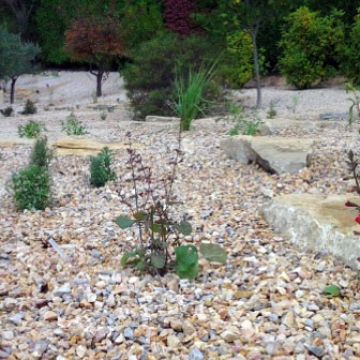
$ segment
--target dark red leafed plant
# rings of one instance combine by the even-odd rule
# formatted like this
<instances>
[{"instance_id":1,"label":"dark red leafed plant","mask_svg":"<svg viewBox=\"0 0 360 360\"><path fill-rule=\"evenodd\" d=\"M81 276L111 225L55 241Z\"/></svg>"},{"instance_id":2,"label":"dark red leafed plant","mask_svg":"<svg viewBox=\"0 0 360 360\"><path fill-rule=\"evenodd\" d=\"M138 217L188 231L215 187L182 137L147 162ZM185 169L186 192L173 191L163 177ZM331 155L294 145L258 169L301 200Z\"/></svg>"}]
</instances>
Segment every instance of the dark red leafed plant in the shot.
<instances>
[{"instance_id":1,"label":"dark red leafed plant","mask_svg":"<svg viewBox=\"0 0 360 360\"><path fill-rule=\"evenodd\" d=\"M192 13L194 12L197 0L165 0L164 3L165 9L164 13L165 17L165 22L166 26L170 31L178 33L180 35L187 36L194 32L195 28L195 25L191 18Z\"/></svg>"},{"instance_id":2,"label":"dark red leafed plant","mask_svg":"<svg viewBox=\"0 0 360 360\"><path fill-rule=\"evenodd\" d=\"M118 21L108 16L103 17L87 16L76 20L69 29L65 32L65 49L75 61L83 61L90 64L90 71L97 79L97 96L102 96L102 91L101 86L104 76L111 66L112 63L124 56L125 50L121 28Z\"/></svg>"}]
</instances>

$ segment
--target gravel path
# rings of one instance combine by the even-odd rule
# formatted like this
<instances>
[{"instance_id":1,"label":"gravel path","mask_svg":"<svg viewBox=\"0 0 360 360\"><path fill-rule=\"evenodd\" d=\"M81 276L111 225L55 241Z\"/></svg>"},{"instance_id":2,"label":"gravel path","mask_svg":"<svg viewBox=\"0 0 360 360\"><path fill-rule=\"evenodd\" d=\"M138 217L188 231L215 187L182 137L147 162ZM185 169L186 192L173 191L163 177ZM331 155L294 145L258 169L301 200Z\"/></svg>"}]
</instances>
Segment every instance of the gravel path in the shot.
<instances>
[{"instance_id":1,"label":"gravel path","mask_svg":"<svg viewBox=\"0 0 360 360\"><path fill-rule=\"evenodd\" d=\"M55 159L50 166L54 184L54 207L43 212L16 213L10 195L3 195L0 211L0 358L19 359L238 359L260 360L265 359L360 359L360 297L357 274L334 259L321 253L303 253L271 231L262 219L261 210L269 196L295 192L344 193L348 187L344 150L358 144L358 135L345 130L342 122L335 129L319 130L305 136L314 136L318 139L312 166L297 175L270 175L253 165L245 166L225 158L218 143L232 124L210 121L197 121L195 130L184 136L185 159L180 168L175 188L180 202L175 211L188 215L195 231L194 237L184 240L195 245L205 239L223 245L229 254L227 266L215 266L201 259L201 274L195 282L180 281L172 273L164 277L151 277L119 268L122 252L131 248L134 242L132 232L122 232L112 220L124 211L116 190L124 183L114 181L102 189L91 189L88 184L88 159L69 156ZM116 121L116 109L113 120L103 122L96 118L86 123L93 137L102 136L108 140L125 141L125 132L130 129L135 142L143 146L141 152L146 162L153 166L155 175L167 170L167 161L176 143L176 133L171 126ZM28 144L1 149L0 172L3 179L27 163L30 150ZM329 300L321 294L324 286L336 283L342 288L343 297ZM119 178L124 174L126 157L125 151L116 151L114 168ZM55 138L58 133L52 119L57 113L55 109L43 115L50 132ZM60 245L69 261L63 261L48 243L50 237ZM7 132L16 129L15 123L6 123ZM339 107L333 111L345 111Z\"/></svg>"}]
</instances>

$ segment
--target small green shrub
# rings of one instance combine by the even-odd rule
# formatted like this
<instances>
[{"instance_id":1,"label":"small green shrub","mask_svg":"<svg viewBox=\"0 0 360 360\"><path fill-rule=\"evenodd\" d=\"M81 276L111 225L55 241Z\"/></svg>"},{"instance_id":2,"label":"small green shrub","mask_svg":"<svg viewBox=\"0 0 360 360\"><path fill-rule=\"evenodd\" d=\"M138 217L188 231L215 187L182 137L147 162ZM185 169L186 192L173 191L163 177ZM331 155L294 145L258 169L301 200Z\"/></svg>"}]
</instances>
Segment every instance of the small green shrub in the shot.
<instances>
[{"instance_id":1,"label":"small green shrub","mask_svg":"<svg viewBox=\"0 0 360 360\"><path fill-rule=\"evenodd\" d=\"M105 111L103 111L100 116L100 119L103 121L105 121L107 117L107 115Z\"/></svg>"},{"instance_id":2,"label":"small green shrub","mask_svg":"<svg viewBox=\"0 0 360 360\"><path fill-rule=\"evenodd\" d=\"M95 157L91 157L90 162L90 184L96 187L100 187L104 186L107 182L115 179L115 173L112 171L111 166L112 159L110 150L106 147Z\"/></svg>"},{"instance_id":3,"label":"small green shrub","mask_svg":"<svg viewBox=\"0 0 360 360\"><path fill-rule=\"evenodd\" d=\"M299 104L299 96L295 95L291 97L291 104L289 105L287 105L287 108L290 112L291 110L293 114L295 114L298 106Z\"/></svg>"},{"instance_id":4,"label":"small green shrub","mask_svg":"<svg viewBox=\"0 0 360 360\"><path fill-rule=\"evenodd\" d=\"M274 101L271 101L270 104L269 109L267 113L267 117L268 119L272 119L276 117L277 116L277 112L275 108L275 104Z\"/></svg>"},{"instance_id":5,"label":"small green shrub","mask_svg":"<svg viewBox=\"0 0 360 360\"><path fill-rule=\"evenodd\" d=\"M230 104L230 110L229 108L231 122L234 122L234 126L226 134L231 136L242 135L255 136L258 134L260 126L263 122L255 115L257 114L252 114L250 119L247 119L243 108L232 104Z\"/></svg>"},{"instance_id":6,"label":"small green shrub","mask_svg":"<svg viewBox=\"0 0 360 360\"><path fill-rule=\"evenodd\" d=\"M280 72L286 77L288 83L299 89L305 89L310 87L320 81L331 77L335 75L338 69L344 42L344 27L341 20L342 12L335 11L330 15L322 18L318 13L310 11L307 7L301 7L297 10L288 16L286 25L283 32L280 44L283 53L279 61Z\"/></svg>"},{"instance_id":7,"label":"small green shrub","mask_svg":"<svg viewBox=\"0 0 360 360\"><path fill-rule=\"evenodd\" d=\"M31 165L12 176L12 183L15 202L18 210L43 210L50 205L51 198L50 187L50 176L46 168L35 165Z\"/></svg>"},{"instance_id":8,"label":"small green shrub","mask_svg":"<svg viewBox=\"0 0 360 360\"><path fill-rule=\"evenodd\" d=\"M20 125L18 128L18 133L20 137L32 138L36 138L40 136L42 132L46 130L45 126L41 123L33 120L29 120L25 125Z\"/></svg>"},{"instance_id":9,"label":"small green shrub","mask_svg":"<svg viewBox=\"0 0 360 360\"><path fill-rule=\"evenodd\" d=\"M34 103L34 102L29 99L28 99L25 104L23 111L21 113L24 115L31 115L37 113L37 109Z\"/></svg>"},{"instance_id":10,"label":"small green shrub","mask_svg":"<svg viewBox=\"0 0 360 360\"><path fill-rule=\"evenodd\" d=\"M76 136L85 135L87 132L84 126L81 121L78 120L73 112L66 118L65 122L62 122L62 131L66 133L69 136Z\"/></svg>"},{"instance_id":11,"label":"small green shrub","mask_svg":"<svg viewBox=\"0 0 360 360\"><path fill-rule=\"evenodd\" d=\"M7 107L4 109L0 109L1 114L5 117L10 117L13 113L14 111L12 107L10 106L8 107Z\"/></svg>"},{"instance_id":12,"label":"small green shrub","mask_svg":"<svg viewBox=\"0 0 360 360\"><path fill-rule=\"evenodd\" d=\"M47 139L48 138L44 137L42 138L37 139L32 150L31 156L30 159L30 165L35 165L39 167L48 168L48 167L53 156L53 151L47 147Z\"/></svg>"}]
</instances>

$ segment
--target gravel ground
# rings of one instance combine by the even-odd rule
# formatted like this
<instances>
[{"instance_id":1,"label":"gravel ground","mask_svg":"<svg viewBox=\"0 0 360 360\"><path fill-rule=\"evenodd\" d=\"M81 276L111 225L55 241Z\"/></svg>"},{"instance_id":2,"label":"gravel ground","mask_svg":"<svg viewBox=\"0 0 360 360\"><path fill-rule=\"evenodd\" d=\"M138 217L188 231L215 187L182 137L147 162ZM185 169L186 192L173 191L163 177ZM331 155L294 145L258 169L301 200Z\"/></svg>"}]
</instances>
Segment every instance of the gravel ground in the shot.
<instances>
[{"instance_id":1,"label":"gravel ground","mask_svg":"<svg viewBox=\"0 0 360 360\"><path fill-rule=\"evenodd\" d=\"M349 186L344 162L346 148L358 145L358 135L346 130L343 123L332 129L293 134L290 129L282 135L311 136L317 138L315 154L311 167L296 175L270 175L253 165L245 166L226 158L219 147L219 142L231 125L225 121L196 121L196 129L184 136L185 160L180 166L175 190L180 202L174 211L187 214L195 230L194 236L183 240L195 244L205 240L223 245L228 253L227 266L217 266L202 260L200 275L194 282L180 281L172 274L162 277L151 277L120 268L120 255L134 245L134 234L119 230L112 220L125 211L116 190L125 184L118 180L101 189L90 189L88 182L88 159L70 156L54 159L50 167L54 183L54 207L43 212L16 213L10 194L0 198L0 358L19 359L252 359L302 360L317 359L360 359L360 298L357 274L326 254L302 252L272 232L261 217L261 209L269 199L269 195L299 192L331 194L346 192ZM118 107L104 123L95 115L97 110L78 110L90 131L90 136L108 140L125 141L125 132L131 130L134 142L141 145L141 154L157 175L167 171L167 162L176 143L176 133L172 126L129 122L125 103L114 102ZM346 111L346 102L343 90L329 89L302 93L304 102L296 114L328 112L332 99L337 101L338 107L331 107L331 111ZM26 164L30 151L30 145L19 145L12 148L0 148L0 175L6 180L15 171ZM60 136L55 118L64 116L59 110L39 111L53 138ZM126 156L125 151L116 151L114 158L114 168L119 178L124 175ZM321 294L323 287L335 283L342 288L342 298L328 299ZM24 121L23 116L5 122L7 138L14 136L18 122ZM48 243L49 238L55 239L68 259L63 261ZM265 89L275 97L285 97L284 91ZM317 109L313 109L305 99L316 105L314 93L327 95L318 97ZM321 105L322 98L328 99L328 106ZM251 95L253 91L247 90L241 96ZM115 121L121 113L124 121Z\"/></svg>"}]
</instances>

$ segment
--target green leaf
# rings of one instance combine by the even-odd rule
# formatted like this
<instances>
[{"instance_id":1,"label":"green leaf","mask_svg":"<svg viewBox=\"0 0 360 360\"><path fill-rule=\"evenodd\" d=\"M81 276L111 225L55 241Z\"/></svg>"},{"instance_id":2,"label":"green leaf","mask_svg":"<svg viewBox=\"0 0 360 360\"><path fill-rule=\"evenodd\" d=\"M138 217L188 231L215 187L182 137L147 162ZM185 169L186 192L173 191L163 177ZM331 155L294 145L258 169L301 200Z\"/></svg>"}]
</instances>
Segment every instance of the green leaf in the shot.
<instances>
[{"instance_id":1,"label":"green leaf","mask_svg":"<svg viewBox=\"0 0 360 360\"><path fill-rule=\"evenodd\" d=\"M165 266L166 265L166 261L165 254L161 253L155 253L151 254L151 265L158 269L163 269Z\"/></svg>"},{"instance_id":2,"label":"green leaf","mask_svg":"<svg viewBox=\"0 0 360 360\"><path fill-rule=\"evenodd\" d=\"M335 285L329 285L331 286L327 286L323 291L323 294L328 297L332 298L341 296L341 291L339 287Z\"/></svg>"},{"instance_id":3,"label":"green leaf","mask_svg":"<svg viewBox=\"0 0 360 360\"><path fill-rule=\"evenodd\" d=\"M130 218L126 215L122 215L115 219L115 223L122 229L126 229L131 227L135 222L135 221Z\"/></svg>"},{"instance_id":4,"label":"green leaf","mask_svg":"<svg viewBox=\"0 0 360 360\"><path fill-rule=\"evenodd\" d=\"M124 267L124 268L131 263L135 261L137 256L138 256L137 252L126 252L122 257L120 262L122 267Z\"/></svg>"},{"instance_id":5,"label":"green leaf","mask_svg":"<svg viewBox=\"0 0 360 360\"><path fill-rule=\"evenodd\" d=\"M134 217L136 221L143 221L147 218L148 214L147 213L143 211L139 211L139 212L134 213Z\"/></svg>"},{"instance_id":6,"label":"green leaf","mask_svg":"<svg viewBox=\"0 0 360 360\"><path fill-rule=\"evenodd\" d=\"M225 264L227 259L227 254L225 250L220 246L216 244L205 243L201 243L200 248L200 252L205 258L207 260L211 262L215 262L223 264Z\"/></svg>"},{"instance_id":7,"label":"green leaf","mask_svg":"<svg viewBox=\"0 0 360 360\"><path fill-rule=\"evenodd\" d=\"M176 247L175 251L176 259L176 263L175 267L177 275L182 279L191 279L189 280L195 279L198 273L198 256L197 249L192 245L188 245L184 246Z\"/></svg>"},{"instance_id":8,"label":"green leaf","mask_svg":"<svg viewBox=\"0 0 360 360\"><path fill-rule=\"evenodd\" d=\"M177 226L178 229L180 233L181 233L185 236L191 235L192 231L192 227L191 224L186 221L181 221Z\"/></svg>"}]
</instances>

